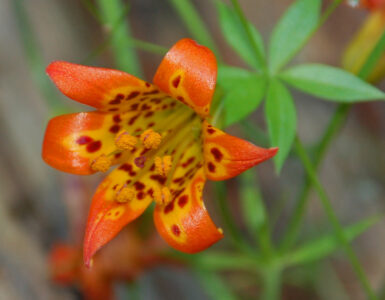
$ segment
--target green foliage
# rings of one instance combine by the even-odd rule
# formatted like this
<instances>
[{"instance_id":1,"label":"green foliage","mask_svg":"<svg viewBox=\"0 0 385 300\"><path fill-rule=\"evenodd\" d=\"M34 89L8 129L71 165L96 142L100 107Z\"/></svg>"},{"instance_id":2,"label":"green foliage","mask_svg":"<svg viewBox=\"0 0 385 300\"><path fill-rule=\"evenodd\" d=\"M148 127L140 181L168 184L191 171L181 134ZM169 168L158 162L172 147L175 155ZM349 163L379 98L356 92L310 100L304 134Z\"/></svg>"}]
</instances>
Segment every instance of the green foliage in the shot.
<instances>
[{"instance_id":1,"label":"green foliage","mask_svg":"<svg viewBox=\"0 0 385 300\"><path fill-rule=\"evenodd\" d=\"M297 0L292 4L279 21L275 27L272 34L269 47L269 64L270 70L274 73L277 71L293 58L299 49L301 49L311 34L317 26L320 14L321 0Z\"/></svg>"},{"instance_id":2,"label":"green foliage","mask_svg":"<svg viewBox=\"0 0 385 300\"><path fill-rule=\"evenodd\" d=\"M230 289L228 285L222 280L220 276L219 276L213 272L204 271L196 269L195 272L198 276L197 277L206 291L212 299L231 300L236 300L237 298Z\"/></svg>"},{"instance_id":3,"label":"green foliage","mask_svg":"<svg viewBox=\"0 0 385 300\"><path fill-rule=\"evenodd\" d=\"M241 69L233 67L223 66L219 68L218 77L218 85L220 85L226 93L223 99L224 105L226 110L224 123L225 127L233 124L247 117L251 113L257 109L264 96L266 88L266 80L264 76Z\"/></svg>"},{"instance_id":4,"label":"green foliage","mask_svg":"<svg viewBox=\"0 0 385 300\"><path fill-rule=\"evenodd\" d=\"M319 260L333 253L342 246L338 239L335 235L335 233L330 233L330 234L323 236L312 241L308 243L289 253L284 260L286 264L291 265L295 265L307 263ZM352 241L379 221L382 218L375 216L360 221L355 224L347 227L343 230L344 235L349 242Z\"/></svg>"},{"instance_id":5,"label":"green foliage","mask_svg":"<svg viewBox=\"0 0 385 300\"><path fill-rule=\"evenodd\" d=\"M362 101L367 101L381 99L385 99L385 94L381 91L350 73L341 69L325 65L317 64L307 64L296 66L283 72L280 76L283 80L295 87L305 92L331 101L351 103Z\"/></svg>"},{"instance_id":6,"label":"green foliage","mask_svg":"<svg viewBox=\"0 0 385 300\"><path fill-rule=\"evenodd\" d=\"M267 98L265 108L265 113L271 144L273 146L279 147L279 150L274 159L276 170L279 174L285 160L289 153L296 133L296 111L292 97L290 93L284 85L280 81L273 79L270 83L267 94Z\"/></svg>"},{"instance_id":7,"label":"green foliage","mask_svg":"<svg viewBox=\"0 0 385 300\"><path fill-rule=\"evenodd\" d=\"M217 9L219 13L219 19L221 28L224 36L226 40L229 44L247 64L257 69L261 69L264 64L260 59L264 59L264 51L264 46L262 38L260 34L254 26L250 23L248 23L254 41L258 48L259 54L260 52L263 57L259 58L249 40L248 35L244 27L240 18L233 9L228 6L220 1L216 1Z\"/></svg>"}]
</instances>

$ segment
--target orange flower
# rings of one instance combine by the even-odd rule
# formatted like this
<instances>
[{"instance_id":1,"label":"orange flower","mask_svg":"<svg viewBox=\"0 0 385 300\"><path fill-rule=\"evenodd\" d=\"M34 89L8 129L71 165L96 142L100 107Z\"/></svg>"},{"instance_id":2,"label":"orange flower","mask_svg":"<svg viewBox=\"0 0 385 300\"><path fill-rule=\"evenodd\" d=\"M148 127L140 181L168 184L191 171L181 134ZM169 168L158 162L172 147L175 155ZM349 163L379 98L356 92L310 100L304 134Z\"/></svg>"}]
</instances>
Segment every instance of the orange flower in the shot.
<instances>
[{"instance_id":1,"label":"orange flower","mask_svg":"<svg viewBox=\"0 0 385 300\"><path fill-rule=\"evenodd\" d=\"M55 244L50 253L49 258L49 266L51 279L61 285L68 285L77 286L83 294L85 299L94 300L108 300L115 299L113 292L113 284L118 281L130 281L134 280L140 275L142 271L166 260L158 254L164 249L152 235L149 239L143 241L137 236L132 228L126 228L122 233L101 251L95 255L92 262L93 268L91 269L86 268L82 262L82 254L81 247L60 243Z\"/></svg>"},{"instance_id":2,"label":"orange flower","mask_svg":"<svg viewBox=\"0 0 385 300\"><path fill-rule=\"evenodd\" d=\"M95 107L97 111L63 115L52 119L48 124L43 145L43 158L50 165L60 170L76 174L90 174L108 169L110 165L119 164L117 168L110 173L99 186L94 196L88 219L84 243L84 259L87 266L96 251L110 240L127 224L139 216L154 200L156 204L154 219L158 232L171 246L183 252L194 253L205 249L223 237L222 231L214 225L202 201L202 191L206 179L223 180L236 176L247 169L274 156L278 148L264 149L225 133L209 124L208 120L210 105L216 84L217 66L215 57L211 51L189 39L183 39L176 43L165 56L154 77L153 85L121 71L77 65L65 62L54 62L48 66L47 72L60 90L67 96L79 102Z\"/></svg>"},{"instance_id":3,"label":"orange flower","mask_svg":"<svg viewBox=\"0 0 385 300\"><path fill-rule=\"evenodd\" d=\"M355 74L359 72L377 44L381 37L385 29L385 0L365 0L360 2L361 6L370 9L370 14L365 21L348 46L342 58L342 66L347 70ZM385 76L385 56L383 55L368 76L367 80L373 83L377 82Z\"/></svg>"}]
</instances>

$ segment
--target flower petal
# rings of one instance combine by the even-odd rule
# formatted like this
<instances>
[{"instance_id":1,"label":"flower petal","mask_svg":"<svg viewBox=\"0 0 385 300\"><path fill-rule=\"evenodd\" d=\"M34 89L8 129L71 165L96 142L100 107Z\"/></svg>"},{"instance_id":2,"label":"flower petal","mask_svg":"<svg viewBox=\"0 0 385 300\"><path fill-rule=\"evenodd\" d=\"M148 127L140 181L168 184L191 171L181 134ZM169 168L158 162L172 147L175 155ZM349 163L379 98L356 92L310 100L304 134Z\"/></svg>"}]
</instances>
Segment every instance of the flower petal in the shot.
<instances>
[{"instance_id":1,"label":"flower petal","mask_svg":"<svg viewBox=\"0 0 385 300\"><path fill-rule=\"evenodd\" d=\"M210 106L216 83L217 69L216 59L211 50L206 47L199 45L194 41L190 39L182 39L175 44L168 52L161 63L154 77L153 81L161 90L193 108L198 113L204 116L209 113Z\"/></svg>"},{"instance_id":2,"label":"flower petal","mask_svg":"<svg viewBox=\"0 0 385 300\"><path fill-rule=\"evenodd\" d=\"M84 104L89 105L103 111L125 111L136 102L140 100L152 97L158 99L169 97L165 94L160 92L155 86L124 72L116 70L103 68L85 66L61 61L56 61L47 66L47 72L62 93L74 100Z\"/></svg>"},{"instance_id":3,"label":"flower petal","mask_svg":"<svg viewBox=\"0 0 385 300\"><path fill-rule=\"evenodd\" d=\"M277 148L273 148L267 149L256 146L246 141L230 135L212 126L205 121L203 130L204 140L204 145L205 171L208 179L217 181L229 179L262 162L273 157L279 149Z\"/></svg>"},{"instance_id":4,"label":"flower petal","mask_svg":"<svg viewBox=\"0 0 385 300\"><path fill-rule=\"evenodd\" d=\"M195 253L204 250L219 240L223 237L222 231L216 228L209 215L203 203L202 196L202 192L205 182L205 178L203 168L201 168L195 175L184 191L169 204L166 206L156 206L154 213L154 221L158 231L168 244L174 248L183 252L190 253Z\"/></svg>"},{"instance_id":5,"label":"flower petal","mask_svg":"<svg viewBox=\"0 0 385 300\"><path fill-rule=\"evenodd\" d=\"M89 267L91 259L95 252L117 235L125 225L140 216L152 201L152 191L147 188L147 184L142 182L134 184L136 191L135 197L126 203L120 203L115 200L117 189L122 186L130 184L136 173L133 168L133 164L125 163L110 173L99 186L93 198L88 218L83 250L84 263Z\"/></svg>"}]
</instances>

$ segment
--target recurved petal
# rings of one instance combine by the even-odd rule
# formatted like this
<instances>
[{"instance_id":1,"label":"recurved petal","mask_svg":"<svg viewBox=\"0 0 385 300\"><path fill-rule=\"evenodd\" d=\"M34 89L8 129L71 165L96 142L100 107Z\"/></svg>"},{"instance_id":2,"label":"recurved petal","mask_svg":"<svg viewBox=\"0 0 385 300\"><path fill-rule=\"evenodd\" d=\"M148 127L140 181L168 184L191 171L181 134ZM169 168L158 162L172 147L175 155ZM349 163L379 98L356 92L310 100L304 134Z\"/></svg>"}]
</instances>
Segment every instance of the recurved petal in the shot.
<instances>
[{"instance_id":1,"label":"recurved petal","mask_svg":"<svg viewBox=\"0 0 385 300\"><path fill-rule=\"evenodd\" d=\"M162 61L154 77L153 81L161 90L193 108L198 113L206 116L209 112L210 106L216 83L217 69L216 59L211 50L206 47L199 45L194 41L190 39L182 39L175 44L168 52Z\"/></svg>"},{"instance_id":2,"label":"recurved petal","mask_svg":"<svg viewBox=\"0 0 385 300\"><path fill-rule=\"evenodd\" d=\"M84 112L62 115L54 118L49 121L45 134L42 150L42 156L46 163L59 170L70 173L84 175L94 173L90 167L91 161L102 154L108 154L115 150L114 139L116 133L120 128L120 123L114 122L114 115L99 112ZM112 160L113 164L119 162L121 158L115 156Z\"/></svg>"},{"instance_id":3,"label":"recurved petal","mask_svg":"<svg viewBox=\"0 0 385 300\"><path fill-rule=\"evenodd\" d=\"M91 259L96 252L98 250L112 239L130 222L140 216L152 201L152 191L148 190L145 184L141 183L135 183L132 185L135 192L133 197L125 202L117 202L116 198L121 188L130 185L132 177L136 175L131 164L125 163L110 173L99 186L93 198L88 218L83 250L83 256L86 266L90 266Z\"/></svg>"},{"instance_id":4,"label":"recurved petal","mask_svg":"<svg viewBox=\"0 0 385 300\"><path fill-rule=\"evenodd\" d=\"M273 148L267 149L256 146L249 142L225 133L217 128L214 127L205 121L203 125L203 130L204 142L203 146L204 150L205 169L206 175L208 179L216 181L229 179L262 162L273 157L277 152L279 148Z\"/></svg>"},{"instance_id":5,"label":"recurved petal","mask_svg":"<svg viewBox=\"0 0 385 300\"><path fill-rule=\"evenodd\" d=\"M202 192L205 182L205 178L203 168L201 168L195 175L182 193L166 206L156 206L154 213L154 221L158 231L165 241L177 250L188 253L195 253L203 250L215 243L223 237L222 231L215 226L208 213L203 203L202 196Z\"/></svg>"},{"instance_id":6,"label":"recurved petal","mask_svg":"<svg viewBox=\"0 0 385 300\"><path fill-rule=\"evenodd\" d=\"M154 93L155 87L152 85L127 73L118 70L80 65L62 61L55 61L50 64L46 70L48 74L62 93L74 100L84 104L89 105L103 111L122 111L120 105L126 103L131 103L133 99L137 99L145 97Z\"/></svg>"}]
</instances>

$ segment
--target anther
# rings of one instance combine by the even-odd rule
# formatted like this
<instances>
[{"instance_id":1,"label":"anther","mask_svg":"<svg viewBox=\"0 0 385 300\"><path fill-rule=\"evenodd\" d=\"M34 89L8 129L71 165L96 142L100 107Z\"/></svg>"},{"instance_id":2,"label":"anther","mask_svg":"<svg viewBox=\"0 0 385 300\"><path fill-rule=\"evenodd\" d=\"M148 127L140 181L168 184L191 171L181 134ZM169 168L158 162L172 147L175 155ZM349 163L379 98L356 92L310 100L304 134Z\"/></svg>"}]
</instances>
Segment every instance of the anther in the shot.
<instances>
[{"instance_id":1,"label":"anther","mask_svg":"<svg viewBox=\"0 0 385 300\"><path fill-rule=\"evenodd\" d=\"M132 150L137 143L137 138L133 136L132 136L127 132L123 130L116 135L115 142L115 144L118 149L125 150Z\"/></svg>"},{"instance_id":2,"label":"anther","mask_svg":"<svg viewBox=\"0 0 385 300\"><path fill-rule=\"evenodd\" d=\"M103 154L102 154L91 162L90 166L93 171L100 172L107 172L110 167L112 163L112 161L110 157Z\"/></svg>"},{"instance_id":3,"label":"anther","mask_svg":"<svg viewBox=\"0 0 385 300\"><path fill-rule=\"evenodd\" d=\"M161 187L163 188L156 188L154 192L154 201L159 205L166 205L170 203L172 199L171 198L171 194L169 188L165 187Z\"/></svg>"},{"instance_id":4,"label":"anther","mask_svg":"<svg viewBox=\"0 0 385 300\"><path fill-rule=\"evenodd\" d=\"M135 196L135 191L133 188L127 187L122 187L116 194L115 200L119 203L126 203L129 201L133 200Z\"/></svg>"},{"instance_id":5,"label":"anther","mask_svg":"<svg viewBox=\"0 0 385 300\"><path fill-rule=\"evenodd\" d=\"M141 134L140 139L146 149L155 149L158 147L161 142L162 137L161 136L160 134L156 132L151 129L147 129Z\"/></svg>"},{"instance_id":6,"label":"anther","mask_svg":"<svg viewBox=\"0 0 385 300\"><path fill-rule=\"evenodd\" d=\"M154 161L156 170L158 173L159 174L163 176L167 176L171 168L172 164L172 160L171 156L167 156L169 155L161 157L157 156Z\"/></svg>"}]
</instances>

